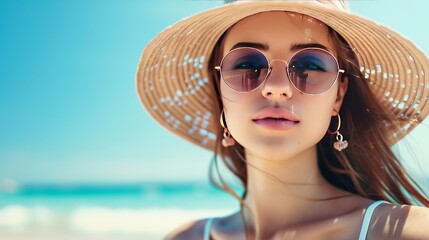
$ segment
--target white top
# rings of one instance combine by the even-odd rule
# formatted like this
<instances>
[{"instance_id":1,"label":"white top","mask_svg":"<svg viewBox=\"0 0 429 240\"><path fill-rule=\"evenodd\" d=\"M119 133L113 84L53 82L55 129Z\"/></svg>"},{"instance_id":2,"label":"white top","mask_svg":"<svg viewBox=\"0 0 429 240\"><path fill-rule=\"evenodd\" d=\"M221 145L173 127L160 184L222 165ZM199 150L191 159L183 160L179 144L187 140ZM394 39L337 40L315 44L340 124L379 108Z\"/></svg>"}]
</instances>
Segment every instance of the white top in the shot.
<instances>
[{"instance_id":1,"label":"white top","mask_svg":"<svg viewBox=\"0 0 429 240\"><path fill-rule=\"evenodd\" d=\"M385 202L387 201L381 200L373 202L371 205L369 205L365 212L362 223L361 228L361 229L358 240L365 240L368 232L369 226L373 213L377 206L378 206L383 203L387 203ZM216 218L210 218L206 221L204 229L204 240L210 240L210 231L211 225L213 221Z\"/></svg>"}]
</instances>

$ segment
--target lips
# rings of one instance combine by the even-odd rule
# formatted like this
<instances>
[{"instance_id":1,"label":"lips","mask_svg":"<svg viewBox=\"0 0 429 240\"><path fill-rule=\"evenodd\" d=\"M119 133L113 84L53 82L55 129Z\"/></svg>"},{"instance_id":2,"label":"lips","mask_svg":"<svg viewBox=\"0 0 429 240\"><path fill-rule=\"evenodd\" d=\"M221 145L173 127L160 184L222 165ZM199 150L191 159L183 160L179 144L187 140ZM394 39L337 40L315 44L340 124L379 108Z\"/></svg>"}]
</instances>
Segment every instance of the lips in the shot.
<instances>
[{"instance_id":1,"label":"lips","mask_svg":"<svg viewBox=\"0 0 429 240\"><path fill-rule=\"evenodd\" d=\"M271 130L288 130L296 126L299 122L298 118L292 113L288 110L284 108L277 108L269 107L261 110L260 112L256 113L252 120L253 122L262 127Z\"/></svg>"}]
</instances>

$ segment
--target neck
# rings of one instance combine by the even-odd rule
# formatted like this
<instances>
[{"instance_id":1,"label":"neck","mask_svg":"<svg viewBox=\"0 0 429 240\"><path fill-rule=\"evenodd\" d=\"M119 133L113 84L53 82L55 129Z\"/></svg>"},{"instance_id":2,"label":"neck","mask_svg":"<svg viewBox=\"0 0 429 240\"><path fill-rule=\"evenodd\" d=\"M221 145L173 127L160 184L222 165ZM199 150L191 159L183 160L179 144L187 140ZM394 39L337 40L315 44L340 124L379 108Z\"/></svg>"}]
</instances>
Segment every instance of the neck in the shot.
<instances>
[{"instance_id":1,"label":"neck","mask_svg":"<svg viewBox=\"0 0 429 240\"><path fill-rule=\"evenodd\" d=\"M327 215L326 209L327 204L332 204L333 200L348 195L345 191L338 189L327 182L320 173L317 162L317 152L315 146L297 156L287 159L277 159L275 160L262 158L250 153L246 152L248 178L247 187L247 195L245 201L253 214L254 222L250 217L250 213L243 207L246 221L251 232L257 225L259 230L259 238L263 237L267 237L278 229L280 229L297 224L301 222L314 221L323 216Z\"/></svg>"}]
</instances>

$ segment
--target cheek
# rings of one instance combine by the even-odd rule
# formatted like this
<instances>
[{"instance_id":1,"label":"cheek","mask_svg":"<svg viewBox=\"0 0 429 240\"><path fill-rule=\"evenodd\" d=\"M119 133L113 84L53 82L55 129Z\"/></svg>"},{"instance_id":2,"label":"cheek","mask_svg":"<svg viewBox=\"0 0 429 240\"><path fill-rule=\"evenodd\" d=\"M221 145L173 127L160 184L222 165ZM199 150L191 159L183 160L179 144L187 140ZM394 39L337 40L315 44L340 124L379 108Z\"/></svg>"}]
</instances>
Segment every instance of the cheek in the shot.
<instances>
[{"instance_id":1,"label":"cheek","mask_svg":"<svg viewBox=\"0 0 429 240\"><path fill-rule=\"evenodd\" d=\"M257 101L260 101L261 93L257 91L252 92L242 93L236 91L229 88L226 84L221 82L221 94L222 98L223 108L225 112L225 118L228 129L235 139L239 142L244 138L249 138L248 132L252 129L252 117L256 112L257 106L261 104Z\"/></svg>"},{"instance_id":2,"label":"cheek","mask_svg":"<svg viewBox=\"0 0 429 240\"><path fill-rule=\"evenodd\" d=\"M326 133L330 123L335 102L336 94L327 94L326 96L322 95L318 96L314 99L312 99L312 103L309 103L306 108L309 111L304 111L303 114L304 120L303 125L305 126L302 131L306 134L313 135L315 138L316 142L320 141Z\"/></svg>"},{"instance_id":3,"label":"cheek","mask_svg":"<svg viewBox=\"0 0 429 240\"><path fill-rule=\"evenodd\" d=\"M240 100L243 94L234 90L227 86L225 82L222 79L220 82L220 88L221 92L222 100L224 103L225 106L225 102L235 102Z\"/></svg>"},{"instance_id":4,"label":"cheek","mask_svg":"<svg viewBox=\"0 0 429 240\"><path fill-rule=\"evenodd\" d=\"M251 132L253 128L251 118L251 111L243 105L233 102L229 102L224 100L224 107L226 124L229 131L233 137L238 143L246 145L246 140L253 139ZM241 100L240 103L244 103Z\"/></svg>"},{"instance_id":5,"label":"cheek","mask_svg":"<svg viewBox=\"0 0 429 240\"><path fill-rule=\"evenodd\" d=\"M323 137L329 125L330 120L331 116L331 112L332 108L328 108L327 106L319 106L318 104L313 106L311 110L312 110L310 114L310 111L305 118L305 127L304 131L311 131L317 133L318 136Z\"/></svg>"}]
</instances>

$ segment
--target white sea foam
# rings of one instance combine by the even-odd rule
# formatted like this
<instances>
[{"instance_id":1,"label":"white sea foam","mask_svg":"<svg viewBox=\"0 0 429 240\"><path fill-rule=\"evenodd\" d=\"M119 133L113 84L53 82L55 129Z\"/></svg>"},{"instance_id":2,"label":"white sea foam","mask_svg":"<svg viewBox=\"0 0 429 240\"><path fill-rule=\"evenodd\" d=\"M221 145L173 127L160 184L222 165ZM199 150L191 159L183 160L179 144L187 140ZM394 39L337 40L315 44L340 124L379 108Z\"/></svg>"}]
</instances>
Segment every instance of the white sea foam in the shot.
<instances>
[{"instance_id":1,"label":"white sea foam","mask_svg":"<svg viewBox=\"0 0 429 240\"><path fill-rule=\"evenodd\" d=\"M90 207L79 207L65 212L51 209L45 206L31 207L26 207L18 205L10 205L0 209L0 234L3 232L14 231L29 232L33 231L42 232L57 231L64 232L71 232L89 234L139 234L163 236L172 230L180 226L193 220L209 217L226 215L233 211L230 209L195 209L191 210L178 208L154 208L144 209L122 208Z\"/></svg>"},{"instance_id":2,"label":"white sea foam","mask_svg":"<svg viewBox=\"0 0 429 240\"><path fill-rule=\"evenodd\" d=\"M17 205L11 205L9 206L4 208L0 210L0 226L5 227L12 227L23 226L27 224L30 216L28 210L24 207Z\"/></svg>"},{"instance_id":3,"label":"white sea foam","mask_svg":"<svg viewBox=\"0 0 429 240\"><path fill-rule=\"evenodd\" d=\"M79 231L99 233L113 232L132 233L158 233L163 232L165 233L189 221L206 217L215 216L226 214L232 211L224 210L187 210L175 208L167 209L147 209L143 210L125 209L90 208L89 208L79 208L70 217L70 227Z\"/></svg>"}]
</instances>

